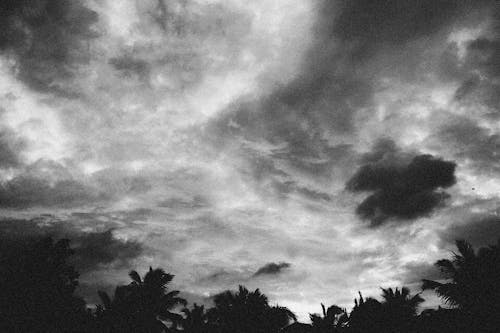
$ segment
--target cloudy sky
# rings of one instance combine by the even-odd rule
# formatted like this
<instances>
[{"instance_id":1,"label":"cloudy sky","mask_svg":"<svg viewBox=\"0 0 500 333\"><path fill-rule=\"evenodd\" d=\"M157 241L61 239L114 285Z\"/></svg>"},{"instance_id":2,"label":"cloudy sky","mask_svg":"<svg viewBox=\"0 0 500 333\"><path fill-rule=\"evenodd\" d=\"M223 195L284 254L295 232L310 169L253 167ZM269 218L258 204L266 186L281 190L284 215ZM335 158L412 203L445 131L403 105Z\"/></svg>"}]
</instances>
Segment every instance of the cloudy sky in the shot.
<instances>
[{"instance_id":1,"label":"cloudy sky","mask_svg":"<svg viewBox=\"0 0 500 333\"><path fill-rule=\"evenodd\" d=\"M500 5L495 0L312 0L122 0L10 0L0 3L0 228L3 239L50 234L73 239L82 290L89 302L96 299L96 291L127 281L127 270L160 266L176 275L174 284L190 301L204 302L214 293L243 284L251 288L259 287L275 303L292 308L301 318L319 310L319 302L351 307L358 290L367 295L379 295L379 287L407 285L418 292L420 278L437 277L431 263L450 254L455 238L466 238L476 246L493 243L500 234Z\"/></svg>"}]
</instances>

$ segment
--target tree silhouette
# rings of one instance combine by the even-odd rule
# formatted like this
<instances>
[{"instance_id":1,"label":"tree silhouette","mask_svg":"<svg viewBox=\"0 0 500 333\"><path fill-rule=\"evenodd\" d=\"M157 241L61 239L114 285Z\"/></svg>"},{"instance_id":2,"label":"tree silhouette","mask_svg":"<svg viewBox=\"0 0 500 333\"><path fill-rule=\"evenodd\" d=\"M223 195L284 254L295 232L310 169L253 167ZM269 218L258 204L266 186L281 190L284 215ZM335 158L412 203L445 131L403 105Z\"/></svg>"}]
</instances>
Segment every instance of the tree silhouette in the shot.
<instances>
[{"instance_id":1,"label":"tree silhouette","mask_svg":"<svg viewBox=\"0 0 500 333\"><path fill-rule=\"evenodd\" d=\"M203 305L198 305L194 302L192 309L186 308L182 310L185 316L181 324L182 327L185 332L194 333L207 333L211 331L208 321L208 316Z\"/></svg>"},{"instance_id":2,"label":"tree silhouette","mask_svg":"<svg viewBox=\"0 0 500 333\"><path fill-rule=\"evenodd\" d=\"M214 326L216 332L227 333L242 333L277 332L283 327L289 324L290 320L296 320L295 316L291 311L284 307L271 307L266 296L257 289L251 292L243 286L239 286L238 292L226 291L213 297L215 307L209 310L209 320Z\"/></svg>"},{"instance_id":3,"label":"tree silhouette","mask_svg":"<svg viewBox=\"0 0 500 333\"><path fill-rule=\"evenodd\" d=\"M433 289L448 304L459 311L463 320L467 322L471 330L477 330L483 332L498 332L500 325L500 241L495 245L482 248L476 253L470 244L464 240L456 240L457 253L453 253L452 259L442 259L436 262L441 271L446 282L423 280L423 289Z\"/></svg>"},{"instance_id":4,"label":"tree silhouette","mask_svg":"<svg viewBox=\"0 0 500 333\"><path fill-rule=\"evenodd\" d=\"M350 331L354 333L377 332L383 332L385 326L383 321L384 319L381 303L377 300L373 298L364 299L360 291L359 294L359 299L354 300L355 305L352 310L349 317L349 325Z\"/></svg>"},{"instance_id":5,"label":"tree silhouette","mask_svg":"<svg viewBox=\"0 0 500 333\"><path fill-rule=\"evenodd\" d=\"M98 316L105 327L109 327L112 332L146 332L150 333L161 332L168 332L183 320L182 315L169 311L179 305L186 305L186 301L178 296L179 291L168 291L167 285L171 282L174 276L159 268L153 270L151 267L142 280L140 276L136 271L131 271L129 275L132 281L129 285L116 287L113 300L104 292L98 292L104 305L98 309ZM169 322L172 327L169 327L163 322Z\"/></svg>"},{"instance_id":6,"label":"tree silhouette","mask_svg":"<svg viewBox=\"0 0 500 333\"><path fill-rule=\"evenodd\" d=\"M272 330L272 331L276 331L290 324L291 321L296 322L297 320L296 316L291 310L286 307L281 306L277 305L269 308L266 314L268 325Z\"/></svg>"},{"instance_id":7,"label":"tree silhouette","mask_svg":"<svg viewBox=\"0 0 500 333\"><path fill-rule=\"evenodd\" d=\"M500 243L474 251L470 244L461 240L456 242L458 250L451 259L443 259L436 262L443 274L443 280L436 281L424 280L423 288L435 290L445 301L450 308L427 309L417 315L419 306L423 301L421 294L412 295L408 288L381 288L381 299L366 298L360 293L351 312L334 305L327 308L321 303L322 314L310 314L311 325L297 322L294 314L288 308L277 305L271 306L266 296L258 289L251 291L241 285L237 291L225 291L213 297L214 306L206 311L205 306L195 304L187 309L185 300L179 297L179 291L170 291L168 287L174 276L159 268L150 268L143 278L135 270L129 273L131 283L116 287L113 298L104 292L98 292L102 302L94 311L87 310L84 300L74 294L78 281L78 273L67 262L73 253L68 240L54 241L50 238L30 240L4 236L0 245L0 332L81 333L130 333L134 332L155 333L165 332L208 333L265 333L284 332L307 333L373 333L495 333L500 332ZM182 312L177 313L173 310L180 305L184 306Z\"/></svg>"},{"instance_id":8,"label":"tree silhouette","mask_svg":"<svg viewBox=\"0 0 500 333\"><path fill-rule=\"evenodd\" d=\"M360 333L369 332L385 332L389 333L404 332L409 332L415 326L417 317L416 317L418 306L424 301L419 294L411 296L409 289L405 287L400 289L382 288L382 302L372 298L364 299L360 292L359 301L355 299L355 306L352 311L349 318L349 326L352 332Z\"/></svg>"},{"instance_id":9,"label":"tree silhouette","mask_svg":"<svg viewBox=\"0 0 500 333\"><path fill-rule=\"evenodd\" d=\"M392 288L382 289L382 294L383 302L381 303L385 324L389 332L408 332L415 324L418 307L425 300L418 294L411 296L409 288L402 287L400 291L397 287L394 291Z\"/></svg>"},{"instance_id":10,"label":"tree silhouette","mask_svg":"<svg viewBox=\"0 0 500 333\"><path fill-rule=\"evenodd\" d=\"M444 309L440 307L437 309L426 309L419 315L415 326L413 332L424 333L447 333L466 332L470 332L470 329L465 324L462 317L459 312L453 309Z\"/></svg>"},{"instance_id":11,"label":"tree silhouette","mask_svg":"<svg viewBox=\"0 0 500 333\"><path fill-rule=\"evenodd\" d=\"M73 294L78 283L78 274L73 267L66 262L73 252L69 245L69 240L65 239L56 242L51 238L45 238L40 240L34 240L10 242L3 242L0 252L0 331L5 332L77 332L88 325L90 318L85 308L85 301Z\"/></svg>"},{"instance_id":12,"label":"tree silhouette","mask_svg":"<svg viewBox=\"0 0 500 333\"><path fill-rule=\"evenodd\" d=\"M322 315L316 314L310 314L310 318L313 328L313 332L321 333L326 332L341 332L347 326L348 320L348 315L345 309L343 309L335 305L330 306L327 310L321 302L322 311Z\"/></svg>"}]
</instances>

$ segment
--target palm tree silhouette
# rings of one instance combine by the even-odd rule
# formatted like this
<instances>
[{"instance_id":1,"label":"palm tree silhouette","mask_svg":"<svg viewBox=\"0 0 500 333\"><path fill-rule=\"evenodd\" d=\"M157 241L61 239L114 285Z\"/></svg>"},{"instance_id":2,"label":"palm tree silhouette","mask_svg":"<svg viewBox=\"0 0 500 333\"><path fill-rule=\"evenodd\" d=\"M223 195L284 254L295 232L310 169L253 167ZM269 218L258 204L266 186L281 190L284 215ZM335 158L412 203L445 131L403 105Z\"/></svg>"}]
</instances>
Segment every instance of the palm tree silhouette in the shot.
<instances>
[{"instance_id":1,"label":"palm tree silhouette","mask_svg":"<svg viewBox=\"0 0 500 333\"><path fill-rule=\"evenodd\" d=\"M283 327L289 324L290 320L296 320L295 316L291 311L284 307L271 307L268 302L268 298L257 289L251 292L243 286L239 286L238 292L226 291L213 297L215 307L208 311L209 321L216 327L217 332L228 333L264 333L277 332Z\"/></svg>"},{"instance_id":2,"label":"palm tree silhouette","mask_svg":"<svg viewBox=\"0 0 500 333\"><path fill-rule=\"evenodd\" d=\"M382 288L382 292L383 304L386 308L404 311L402 315L409 317L417 315L418 306L425 300L418 294L411 296L410 291L407 287L402 287L400 291L397 287L394 291L391 287L386 289Z\"/></svg>"},{"instance_id":3,"label":"palm tree silhouette","mask_svg":"<svg viewBox=\"0 0 500 333\"><path fill-rule=\"evenodd\" d=\"M163 332L168 332L175 328L183 319L181 315L170 311L178 305L186 305L186 301L178 296L179 291L168 291L167 285L172 281L174 275L168 274L161 268L153 269L151 267L142 280L140 276L136 271L131 271L129 275L132 281L129 285L116 287L113 300L104 292L100 291L99 295L104 305L99 311L105 325L111 325L115 331L150 332L150 333ZM171 326L170 328L163 322L169 322Z\"/></svg>"},{"instance_id":4,"label":"palm tree silhouette","mask_svg":"<svg viewBox=\"0 0 500 333\"><path fill-rule=\"evenodd\" d=\"M400 289L396 288L393 290L392 288L382 289L382 296L383 300L381 304L385 319L386 326L388 327L390 332L407 332L415 324L418 307L425 300L418 294L411 296L409 288L403 287Z\"/></svg>"},{"instance_id":5,"label":"palm tree silhouette","mask_svg":"<svg viewBox=\"0 0 500 333\"><path fill-rule=\"evenodd\" d=\"M377 332L382 332L385 328L384 318L381 303L377 300L370 297L365 299L359 291L359 299L354 299L355 304L349 316L349 330L354 333Z\"/></svg>"},{"instance_id":6,"label":"palm tree silhouette","mask_svg":"<svg viewBox=\"0 0 500 333\"><path fill-rule=\"evenodd\" d=\"M296 322L297 318L295 314L290 310L286 307L277 305L270 307L267 311L267 321L269 324L268 326L273 330L277 330L289 325L291 321Z\"/></svg>"},{"instance_id":7,"label":"palm tree silhouette","mask_svg":"<svg viewBox=\"0 0 500 333\"><path fill-rule=\"evenodd\" d=\"M194 302L192 309L186 308L182 310L185 316L181 323L182 327L185 332L194 333L204 333L209 332L208 316L203 305L198 305Z\"/></svg>"},{"instance_id":8,"label":"palm tree silhouette","mask_svg":"<svg viewBox=\"0 0 500 333\"><path fill-rule=\"evenodd\" d=\"M331 305L327 310L322 302L321 304L322 310L322 316L318 314L310 314L310 318L313 328L313 332L323 333L324 332L341 332L343 328L347 327L348 319L348 315L345 309L343 309L335 305Z\"/></svg>"},{"instance_id":9,"label":"palm tree silhouette","mask_svg":"<svg viewBox=\"0 0 500 333\"><path fill-rule=\"evenodd\" d=\"M419 294L412 296L408 288L403 287L400 289L382 288L382 302L372 298L364 299L361 292L359 300L355 300L355 305L349 317L349 323L350 331L358 333L371 332L382 332L386 333L409 332L416 324L417 317L416 316L418 307L424 300Z\"/></svg>"},{"instance_id":10,"label":"palm tree silhouette","mask_svg":"<svg viewBox=\"0 0 500 333\"><path fill-rule=\"evenodd\" d=\"M479 329L483 332L497 332L500 328L500 301L500 247L500 241L495 245L481 248L476 253L471 245L466 240L456 240L457 253L453 253L452 259L442 259L436 262L444 276L445 282L423 280L422 289L432 289L449 305L457 309L473 329Z\"/></svg>"}]
</instances>

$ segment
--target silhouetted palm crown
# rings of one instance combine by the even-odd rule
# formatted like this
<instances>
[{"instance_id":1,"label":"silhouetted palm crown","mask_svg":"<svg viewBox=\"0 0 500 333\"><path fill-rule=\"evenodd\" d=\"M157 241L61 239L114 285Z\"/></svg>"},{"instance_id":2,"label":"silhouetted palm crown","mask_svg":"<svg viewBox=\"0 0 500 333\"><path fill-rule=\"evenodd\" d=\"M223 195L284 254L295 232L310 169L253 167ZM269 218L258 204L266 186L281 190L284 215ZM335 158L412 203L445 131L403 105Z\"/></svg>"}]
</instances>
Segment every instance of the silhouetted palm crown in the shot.
<instances>
[{"instance_id":1,"label":"silhouetted palm crown","mask_svg":"<svg viewBox=\"0 0 500 333\"><path fill-rule=\"evenodd\" d=\"M322 311L322 315L316 314L310 314L310 318L313 328L313 332L340 332L342 328L346 327L348 320L348 315L345 309L343 309L335 305L330 306L327 310L321 302Z\"/></svg>"},{"instance_id":2,"label":"silhouetted palm crown","mask_svg":"<svg viewBox=\"0 0 500 333\"><path fill-rule=\"evenodd\" d=\"M168 291L167 286L172 280L174 276L161 269L154 269L150 268L143 280L136 271L131 271L129 275L133 282L126 286L120 286L116 288L113 300L104 292L98 292L104 304L104 313L108 312L114 320L121 320L128 323L119 327L128 326L133 330L141 329L145 332L157 332L168 331L168 327L162 321L169 321L174 328L182 319L182 315L169 311L179 305L186 305L186 301L178 296L179 291Z\"/></svg>"},{"instance_id":3,"label":"silhouetted palm crown","mask_svg":"<svg viewBox=\"0 0 500 333\"><path fill-rule=\"evenodd\" d=\"M427 280L423 280L423 289L432 289L450 305L460 310L464 316L468 316L472 320L476 322L470 325L483 325L480 323L489 323L493 326L492 330L500 327L500 241L495 245L482 248L476 253L470 244L462 239L455 242L459 253L454 253L452 260L444 259L437 261L436 264L442 272L446 281L442 282Z\"/></svg>"},{"instance_id":4,"label":"silhouetted palm crown","mask_svg":"<svg viewBox=\"0 0 500 333\"><path fill-rule=\"evenodd\" d=\"M268 332L276 332L281 328L289 324L290 320L296 320L295 315L285 307L273 307L269 306L267 297L257 289L251 292L243 286L239 286L239 290L235 293L227 291L213 297L215 307L209 311L209 318L215 325L219 332L249 333Z\"/></svg>"}]
</instances>

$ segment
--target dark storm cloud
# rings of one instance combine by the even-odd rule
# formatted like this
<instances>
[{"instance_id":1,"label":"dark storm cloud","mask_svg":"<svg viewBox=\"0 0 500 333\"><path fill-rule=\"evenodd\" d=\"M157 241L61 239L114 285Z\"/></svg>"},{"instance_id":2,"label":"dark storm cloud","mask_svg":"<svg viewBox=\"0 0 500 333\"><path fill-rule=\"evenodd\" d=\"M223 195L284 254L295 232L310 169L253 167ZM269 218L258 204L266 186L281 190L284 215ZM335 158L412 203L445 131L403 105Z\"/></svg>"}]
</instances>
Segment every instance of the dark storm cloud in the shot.
<instances>
[{"instance_id":1,"label":"dark storm cloud","mask_svg":"<svg viewBox=\"0 0 500 333\"><path fill-rule=\"evenodd\" d=\"M496 16L498 27L494 27L498 30L493 38L489 38L481 37L469 43L467 48L469 65L471 65L474 69L479 70L489 78L498 78L500 75L500 60L498 59L500 55L500 10Z\"/></svg>"},{"instance_id":2,"label":"dark storm cloud","mask_svg":"<svg viewBox=\"0 0 500 333\"><path fill-rule=\"evenodd\" d=\"M114 68L125 76L130 77L134 75L143 80L147 80L149 77L151 69L151 65L146 61L129 56L124 55L124 56L113 58L108 61Z\"/></svg>"},{"instance_id":3,"label":"dark storm cloud","mask_svg":"<svg viewBox=\"0 0 500 333\"><path fill-rule=\"evenodd\" d=\"M188 199L173 197L166 200L162 201L158 204L158 207L161 207L175 209L196 209L201 208L209 206L207 200L201 196L197 195L193 197Z\"/></svg>"},{"instance_id":4,"label":"dark storm cloud","mask_svg":"<svg viewBox=\"0 0 500 333\"><path fill-rule=\"evenodd\" d=\"M114 237L112 229L102 232L82 233L71 238L71 244L75 251L75 255L73 259L78 269L82 272L91 271L101 267L106 267L111 264L115 266L126 267L129 261L138 257L143 253L143 248L141 244L133 241L121 240Z\"/></svg>"},{"instance_id":5,"label":"dark storm cloud","mask_svg":"<svg viewBox=\"0 0 500 333\"><path fill-rule=\"evenodd\" d=\"M390 220L413 220L417 218L430 215L435 209L442 205L449 195L441 189L451 187L456 181L454 173L456 166L454 162L447 161L428 155L419 155L412 158L410 162L398 161L385 158L378 161L362 165L346 185L347 189L353 192L372 192L357 208L356 212L361 218L370 221L371 226L378 226ZM376 145L375 151L381 147ZM391 150L395 147L388 146Z\"/></svg>"},{"instance_id":6,"label":"dark storm cloud","mask_svg":"<svg viewBox=\"0 0 500 333\"><path fill-rule=\"evenodd\" d=\"M198 282L203 283L212 283L227 279L233 278L239 274L235 272L232 273L225 270L219 270L215 272L201 278L200 278Z\"/></svg>"},{"instance_id":7,"label":"dark storm cloud","mask_svg":"<svg viewBox=\"0 0 500 333\"><path fill-rule=\"evenodd\" d=\"M405 270L400 276L403 285L421 284L423 279L434 280L438 280L442 278L441 272L433 263L419 262L411 262L401 267Z\"/></svg>"},{"instance_id":8,"label":"dark storm cloud","mask_svg":"<svg viewBox=\"0 0 500 333\"><path fill-rule=\"evenodd\" d=\"M253 277L264 275L276 275L281 273L285 270L289 268L292 264L285 262L282 262L278 263L268 263L261 267L254 273Z\"/></svg>"},{"instance_id":9,"label":"dark storm cloud","mask_svg":"<svg viewBox=\"0 0 500 333\"><path fill-rule=\"evenodd\" d=\"M449 26L451 20L457 20L457 14L467 8L473 8L474 0L457 1L449 0L382 0L378 1L364 0L343 0L338 2L327 1L325 5L330 15L335 16L335 11L339 13L335 21L330 28L330 32L348 43L353 43L358 57L363 58L380 48L389 44L390 46L403 44L414 39L430 36Z\"/></svg>"},{"instance_id":10,"label":"dark storm cloud","mask_svg":"<svg viewBox=\"0 0 500 333\"><path fill-rule=\"evenodd\" d=\"M331 196L329 194L322 192L310 189L306 187L299 187L298 189L297 187L298 194L299 193L308 198L312 200L316 200L329 201L331 200Z\"/></svg>"},{"instance_id":11,"label":"dark storm cloud","mask_svg":"<svg viewBox=\"0 0 500 333\"><path fill-rule=\"evenodd\" d=\"M500 171L500 167L498 164L500 157L500 135L490 131L485 128L480 126L472 120L465 118L456 118L440 128L436 138L446 145L447 149L454 148L454 154L457 159L464 159L480 171Z\"/></svg>"},{"instance_id":12,"label":"dark storm cloud","mask_svg":"<svg viewBox=\"0 0 500 333\"><path fill-rule=\"evenodd\" d=\"M41 91L63 94L67 96L75 93L68 90L62 81L71 77L75 66L84 63L88 60L85 42L97 35L91 26L97 21L97 14L83 5L81 1L59 0L5 0L0 3L0 51L6 56L13 56L15 63L15 72L18 77L31 88Z\"/></svg>"},{"instance_id":13,"label":"dark storm cloud","mask_svg":"<svg viewBox=\"0 0 500 333\"><path fill-rule=\"evenodd\" d=\"M143 249L142 245L134 241L128 241L119 239L115 237L112 230L108 230L100 232L84 232L79 230L73 225L67 221L60 220L52 216L44 216L28 220L19 219L11 220L5 219L0 221L0 238L2 246L9 246L44 237L52 237L56 239L67 238L71 241L70 245L76 251L71 260L79 272L84 273L94 271L110 265L121 267L125 265L131 260L135 259L143 253Z\"/></svg>"},{"instance_id":14,"label":"dark storm cloud","mask_svg":"<svg viewBox=\"0 0 500 333\"><path fill-rule=\"evenodd\" d=\"M296 168L314 175L327 173L337 161L329 153L333 147L331 137L348 137L356 133L355 121L358 112L375 112L373 98L379 72L392 70L396 73L407 70L409 52L405 47L415 40L429 41L445 29L451 29L452 24L468 9L478 7L474 1L388 0L379 1L356 0L352 1L324 1L317 5L316 23L313 29L312 46L305 53L299 72L291 82L277 87L259 101L234 103L212 126L219 138L225 138L230 146L236 137L255 142L263 139L270 143L284 148L271 154L270 158L285 160ZM411 58L421 59L416 55L412 52ZM421 60L414 60L418 65ZM419 51L424 52L424 46Z\"/></svg>"},{"instance_id":15,"label":"dark storm cloud","mask_svg":"<svg viewBox=\"0 0 500 333\"><path fill-rule=\"evenodd\" d=\"M452 247L455 241L455 240L462 239L466 240L476 247L491 245L496 244L500 237L500 209L496 212L494 212L487 215L473 217L464 222L451 224L450 226L439 234L441 238L443 247Z\"/></svg>"},{"instance_id":16,"label":"dark storm cloud","mask_svg":"<svg viewBox=\"0 0 500 333\"><path fill-rule=\"evenodd\" d=\"M137 194L142 194L151 190L154 180L146 175L141 175L121 169L110 168L99 171L88 177L83 176L78 170L73 170L74 164L64 165L54 161L41 159L34 163L27 165L20 165L19 173L13 178L0 182L0 208L13 208L17 209L35 207L61 207L66 208L106 202L119 198L124 195Z\"/></svg>"},{"instance_id":17,"label":"dark storm cloud","mask_svg":"<svg viewBox=\"0 0 500 333\"><path fill-rule=\"evenodd\" d=\"M147 192L152 189L154 180L146 175L140 175L135 173L131 173L125 170L116 168L109 168L97 172L92 175L93 180L106 192L108 196L114 196L124 194L139 194Z\"/></svg>"},{"instance_id":18,"label":"dark storm cloud","mask_svg":"<svg viewBox=\"0 0 500 333\"><path fill-rule=\"evenodd\" d=\"M24 142L16 137L12 131L5 129L0 129L0 168L18 167L21 163L19 156L19 152L24 146Z\"/></svg>"},{"instance_id":19,"label":"dark storm cloud","mask_svg":"<svg viewBox=\"0 0 500 333\"><path fill-rule=\"evenodd\" d=\"M489 22L490 24L486 31L477 38L471 41L467 42L465 58L460 62L456 57L447 60L448 67L454 67L454 76L462 82L456 92L455 96L457 101L468 103L479 103L490 108L491 111L490 116L497 117L500 104L500 98L498 97L500 70L500 8L496 1L479 1L482 7L486 9L481 16L482 22Z\"/></svg>"},{"instance_id":20,"label":"dark storm cloud","mask_svg":"<svg viewBox=\"0 0 500 333\"><path fill-rule=\"evenodd\" d=\"M99 201L106 198L104 194L96 193L96 190L81 183L73 179L68 179L56 181L52 185L49 180L29 175L19 175L10 180L0 184L0 207L5 208L51 207L65 207Z\"/></svg>"},{"instance_id":21,"label":"dark storm cloud","mask_svg":"<svg viewBox=\"0 0 500 333\"><path fill-rule=\"evenodd\" d=\"M374 163L381 161L387 158L393 158L402 153L400 149L392 139L386 138L382 138L377 141L370 152L364 154L361 158L361 162L365 164Z\"/></svg>"},{"instance_id":22,"label":"dark storm cloud","mask_svg":"<svg viewBox=\"0 0 500 333\"><path fill-rule=\"evenodd\" d=\"M282 181L274 180L272 184L273 191L278 195L283 197L287 197L291 194L297 194L307 199L314 201L331 201L331 196L327 193L319 191L306 187L298 185L296 182L288 180L289 181Z\"/></svg>"}]
</instances>

